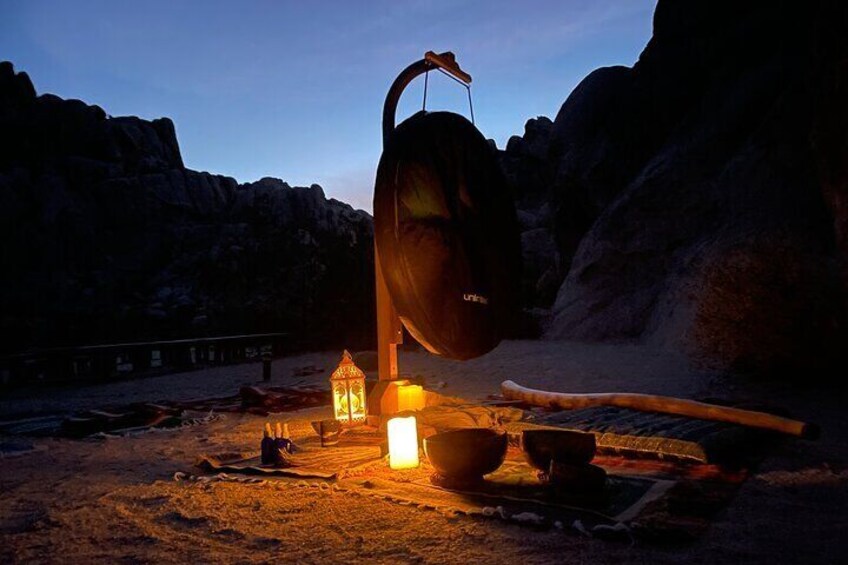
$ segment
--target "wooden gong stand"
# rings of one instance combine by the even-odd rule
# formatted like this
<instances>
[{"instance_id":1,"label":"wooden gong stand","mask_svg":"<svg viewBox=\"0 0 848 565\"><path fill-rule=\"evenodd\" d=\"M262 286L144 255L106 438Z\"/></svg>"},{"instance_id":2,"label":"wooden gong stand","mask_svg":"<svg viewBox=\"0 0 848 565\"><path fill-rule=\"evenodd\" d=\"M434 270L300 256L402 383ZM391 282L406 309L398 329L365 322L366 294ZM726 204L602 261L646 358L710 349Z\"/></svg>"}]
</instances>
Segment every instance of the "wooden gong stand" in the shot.
<instances>
[{"instance_id":1,"label":"wooden gong stand","mask_svg":"<svg viewBox=\"0 0 848 565\"><path fill-rule=\"evenodd\" d=\"M392 383L398 379L398 367L397 346L403 343L403 331L402 324L394 305L383 275L379 259L379 251L375 237L374 260L375 266L378 360L378 372L379 380L370 393L367 402L370 422L374 424L379 423L381 417L392 414L394 403L387 392ZM429 50L422 59L410 65L399 74L389 89L383 108L382 129L384 150L395 128L396 109L402 93L405 88L413 79L432 70L441 69L465 85L469 85L472 80L471 76L461 70L455 59L454 54L450 52L437 54Z\"/></svg>"}]
</instances>

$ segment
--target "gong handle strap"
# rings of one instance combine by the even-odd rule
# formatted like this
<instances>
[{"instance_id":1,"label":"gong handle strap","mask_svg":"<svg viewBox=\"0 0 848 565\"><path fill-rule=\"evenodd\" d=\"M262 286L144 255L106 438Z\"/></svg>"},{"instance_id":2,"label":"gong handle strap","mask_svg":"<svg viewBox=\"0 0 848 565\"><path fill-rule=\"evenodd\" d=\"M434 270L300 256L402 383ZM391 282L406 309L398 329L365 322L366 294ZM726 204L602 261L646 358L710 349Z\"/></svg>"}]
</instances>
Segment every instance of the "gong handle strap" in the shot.
<instances>
[{"instance_id":1,"label":"gong handle strap","mask_svg":"<svg viewBox=\"0 0 848 565\"><path fill-rule=\"evenodd\" d=\"M411 64L400 73L389 89L383 108L383 141L384 147L395 128L396 109L403 91L410 82L420 75L434 69L441 69L467 86L471 83L472 77L463 71L456 62L454 54L450 52L438 54L428 50L423 59Z\"/></svg>"}]
</instances>

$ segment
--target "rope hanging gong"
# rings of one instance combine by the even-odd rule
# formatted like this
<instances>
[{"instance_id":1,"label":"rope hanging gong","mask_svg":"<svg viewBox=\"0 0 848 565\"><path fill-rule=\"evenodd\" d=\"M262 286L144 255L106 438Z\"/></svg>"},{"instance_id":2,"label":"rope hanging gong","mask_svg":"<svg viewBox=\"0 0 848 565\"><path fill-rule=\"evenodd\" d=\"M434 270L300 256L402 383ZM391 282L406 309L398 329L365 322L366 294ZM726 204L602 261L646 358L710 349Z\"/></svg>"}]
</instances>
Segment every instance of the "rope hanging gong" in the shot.
<instances>
[{"instance_id":1,"label":"rope hanging gong","mask_svg":"<svg viewBox=\"0 0 848 565\"><path fill-rule=\"evenodd\" d=\"M377 172L374 201L375 240L380 270L397 315L412 336L434 354L453 359L469 359L484 354L497 345L513 323L517 302L520 268L520 244L513 202L491 146L473 124L470 85L471 77L460 70L451 53L429 54L400 73L387 96L383 119L384 149ZM472 121L451 112L418 112L394 127L396 105L402 90L417 75L425 74L424 105L426 109L427 75L434 67L467 88Z\"/></svg>"},{"instance_id":2,"label":"rope hanging gong","mask_svg":"<svg viewBox=\"0 0 848 565\"><path fill-rule=\"evenodd\" d=\"M467 92L471 121L472 125L476 125L474 114L470 83L466 83L440 68L436 69L449 78L455 81L465 88ZM429 69L424 74L425 76L424 83L422 111L426 112L426 108L428 88Z\"/></svg>"}]
</instances>

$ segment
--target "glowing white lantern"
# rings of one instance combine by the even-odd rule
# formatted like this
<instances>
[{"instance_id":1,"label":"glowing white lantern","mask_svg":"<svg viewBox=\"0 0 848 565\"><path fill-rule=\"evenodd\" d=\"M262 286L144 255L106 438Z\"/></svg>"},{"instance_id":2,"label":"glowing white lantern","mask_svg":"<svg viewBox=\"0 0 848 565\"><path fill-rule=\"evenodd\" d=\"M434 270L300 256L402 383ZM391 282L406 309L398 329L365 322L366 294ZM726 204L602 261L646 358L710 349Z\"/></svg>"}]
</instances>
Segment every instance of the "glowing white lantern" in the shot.
<instances>
[{"instance_id":1,"label":"glowing white lantern","mask_svg":"<svg viewBox=\"0 0 848 565\"><path fill-rule=\"evenodd\" d=\"M389 461L391 469L406 469L419 467L419 457L416 420L415 416L391 418L387 424L388 431Z\"/></svg>"}]
</instances>

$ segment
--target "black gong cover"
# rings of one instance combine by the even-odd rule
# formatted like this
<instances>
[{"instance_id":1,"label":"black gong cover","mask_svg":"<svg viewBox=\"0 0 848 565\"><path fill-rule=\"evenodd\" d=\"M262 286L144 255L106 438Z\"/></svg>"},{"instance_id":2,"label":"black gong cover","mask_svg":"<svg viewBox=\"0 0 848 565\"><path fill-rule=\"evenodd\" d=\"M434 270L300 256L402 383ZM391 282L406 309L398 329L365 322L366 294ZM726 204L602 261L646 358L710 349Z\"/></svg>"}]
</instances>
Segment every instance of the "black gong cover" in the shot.
<instances>
[{"instance_id":1,"label":"black gong cover","mask_svg":"<svg viewBox=\"0 0 848 565\"><path fill-rule=\"evenodd\" d=\"M497 345L514 319L517 306L521 262L519 237L514 204L496 159L494 150L476 128L462 116L447 112L419 112L399 125L387 141L377 172L374 201L375 235L380 264L391 296L402 322L412 335L431 352L447 358L463 360L483 355Z\"/></svg>"}]
</instances>

